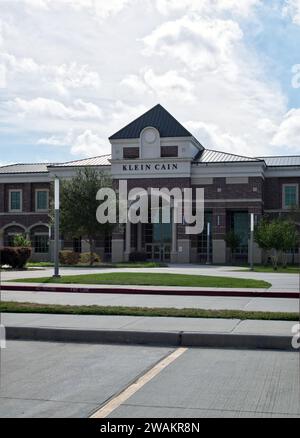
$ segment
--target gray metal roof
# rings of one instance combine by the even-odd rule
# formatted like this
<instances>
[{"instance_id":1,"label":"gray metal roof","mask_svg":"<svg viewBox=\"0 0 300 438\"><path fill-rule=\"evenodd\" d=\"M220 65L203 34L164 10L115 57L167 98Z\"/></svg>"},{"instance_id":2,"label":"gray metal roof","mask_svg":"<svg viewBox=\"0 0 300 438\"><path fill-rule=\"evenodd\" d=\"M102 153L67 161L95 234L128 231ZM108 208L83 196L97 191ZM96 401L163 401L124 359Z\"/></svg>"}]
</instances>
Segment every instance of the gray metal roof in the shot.
<instances>
[{"instance_id":1,"label":"gray metal roof","mask_svg":"<svg viewBox=\"0 0 300 438\"><path fill-rule=\"evenodd\" d=\"M110 162L111 154L108 154L100 156L85 159L72 161L63 163L57 163L59 164L48 166L51 167L68 167L89 166L110 166Z\"/></svg>"},{"instance_id":2,"label":"gray metal roof","mask_svg":"<svg viewBox=\"0 0 300 438\"><path fill-rule=\"evenodd\" d=\"M13 164L0 167L0 174L15 174L34 173L46 173L48 172L47 167L50 163L32 163L26 164Z\"/></svg>"},{"instance_id":3,"label":"gray metal roof","mask_svg":"<svg viewBox=\"0 0 300 438\"><path fill-rule=\"evenodd\" d=\"M300 155L296 156L281 156L265 157L261 157L258 159L264 160L267 166L273 167L274 166L281 166L279 167L286 166L300 166Z\"/></svg>"},{"instance_id":4,"label":"gray metal roof","mask_svg":"<svg viewBox=\"0 0 300 438\"><path fill-rule=\"evenodd\" d=\"M263 160L261 159L248 157L217 151L213 150L205 149L198 157L194 162L195 163L211 163L234 162L258 162Z\"/></svg>"},{"instance_id":5,"label":"gray metal roof","mask_svg":"<svg viewBox=\"0 0 300 438\"><path fill-rule=\"evenodd\" d=\"M142 115L114 134L109 138L110 140L121 139L134 139L139 138L142 130L147 127L151 126L155 128L159 131L161 137L193 137L193 135L185 128L164 108L159 104L158 104Z\"/></svg>"}]
</instances>

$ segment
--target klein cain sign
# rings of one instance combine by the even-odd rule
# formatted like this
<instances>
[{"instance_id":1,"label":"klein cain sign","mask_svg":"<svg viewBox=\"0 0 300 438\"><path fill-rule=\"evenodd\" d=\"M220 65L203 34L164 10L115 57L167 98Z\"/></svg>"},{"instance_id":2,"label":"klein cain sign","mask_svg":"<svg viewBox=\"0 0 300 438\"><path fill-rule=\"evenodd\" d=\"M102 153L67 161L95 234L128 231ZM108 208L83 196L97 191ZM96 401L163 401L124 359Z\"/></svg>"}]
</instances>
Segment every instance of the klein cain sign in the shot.
<instances>
[{"instance_id":1,"label":"klein cain sign","mask_svg":"<svg viewBox=\"0 0 300 438\"><path fill-rule=\"evenodd\" d=\"M142 163L138 164L123 164L121 169L125 172L142 172L146 171L150 172L167 171L174 171L178 170L178 164L176 163Z\"/></svg>"}]
</instances>

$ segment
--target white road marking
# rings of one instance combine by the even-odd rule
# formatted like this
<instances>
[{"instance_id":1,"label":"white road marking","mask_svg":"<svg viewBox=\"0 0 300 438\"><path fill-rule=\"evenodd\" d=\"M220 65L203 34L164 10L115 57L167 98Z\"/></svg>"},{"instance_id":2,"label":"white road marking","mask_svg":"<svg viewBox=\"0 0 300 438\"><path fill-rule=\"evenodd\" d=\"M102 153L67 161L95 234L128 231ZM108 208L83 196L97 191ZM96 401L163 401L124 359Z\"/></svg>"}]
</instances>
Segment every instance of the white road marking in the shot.
<instances>
[{"instance_id":1,"label":"white road marking","mask_svg":"<svg viewBox=\"0 0 300 438\"><path fill-rule=\"evenodd\" d=\"M177 349L165 358L158 363L152 368L148 371L135 382L128 387L118 395L112 399L103 406L89 418L105 418L127 400L147 383L178 358L188 349L183 347Z\"/></svg>"}]
</instances>

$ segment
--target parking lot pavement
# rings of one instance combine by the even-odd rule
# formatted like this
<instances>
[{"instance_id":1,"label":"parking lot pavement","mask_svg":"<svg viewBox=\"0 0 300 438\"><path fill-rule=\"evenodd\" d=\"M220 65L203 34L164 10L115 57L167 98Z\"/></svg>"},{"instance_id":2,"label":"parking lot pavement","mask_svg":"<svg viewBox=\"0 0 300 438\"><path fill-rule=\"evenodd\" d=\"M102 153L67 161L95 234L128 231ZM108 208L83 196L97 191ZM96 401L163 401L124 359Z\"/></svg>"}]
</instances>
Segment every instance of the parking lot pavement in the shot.
<instances>
[{"instance_id":1,"label":"parking lot pavement","mask_svg":"<svg viewBox=\"0 0 300 438\"><path fill-rule=\"evenodd\" d=\"M118 408L109 415L113 418L148 418L155 417L184 418L221 417L300 417L299 353L264 351L249 351L202 349L190 349L154 378Z\"/></svg>"},{"instance_id":2,"label":"parking lot pavement","mask_svg":"<svg viewBox=\"0 0 300 438\"><path fill-rule=\"evenodd\" d=\"M6 349L1 351L2 361L0 395L0 417L87 417L104 402L129 384L172 350L167 348L136 347L126 346L95 345L9 341Z\"/></svg>"},{"instance_id":3,"label":"parking lot pavement","mask_svg":"<svg viewBox=\"0 0 300 438\"><path fill-rule=\"evenodd\" d=\"M176 354L178 350L163 348L102 345L96 345L10 341L6 349L2 351L2 374L0 394L0 417L88 417L112 399L113 408L108 412L110 418L166 417L171 418L234 417L300 417L300 386L299 382L300 362L300 353L289 352L211 349L187 349L166 366L159 368L162 359ZM131 384L139 378L139 383L156 368L161 369L143 384ZM123 398L122 404L114 403L115 397L121 397L125 388L133 395Z\"/></svg>"}]
</instances>

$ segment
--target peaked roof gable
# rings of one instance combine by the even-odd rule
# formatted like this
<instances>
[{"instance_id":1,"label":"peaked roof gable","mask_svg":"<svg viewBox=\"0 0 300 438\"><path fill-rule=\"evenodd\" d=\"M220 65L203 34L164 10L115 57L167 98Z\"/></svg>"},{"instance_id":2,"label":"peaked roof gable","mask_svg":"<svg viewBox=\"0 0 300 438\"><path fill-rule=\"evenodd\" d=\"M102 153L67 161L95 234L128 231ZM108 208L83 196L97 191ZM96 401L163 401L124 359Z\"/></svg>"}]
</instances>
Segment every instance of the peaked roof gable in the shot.
<instances>
[{"instance_id":1,"label":"peaked roof gable","mask_svg":"<svg viewBox=\"0 0 300 438\"><path fill-rule=\"evenodd\" d=\"M126 126L111 136L108 140L124 139L128 139L139 138L142 130L147 127L151 126L155 128L159 131L161 137L193 137L191 133L178 122L165 108L158 104Z\"/></svg>"}]
</instances>

